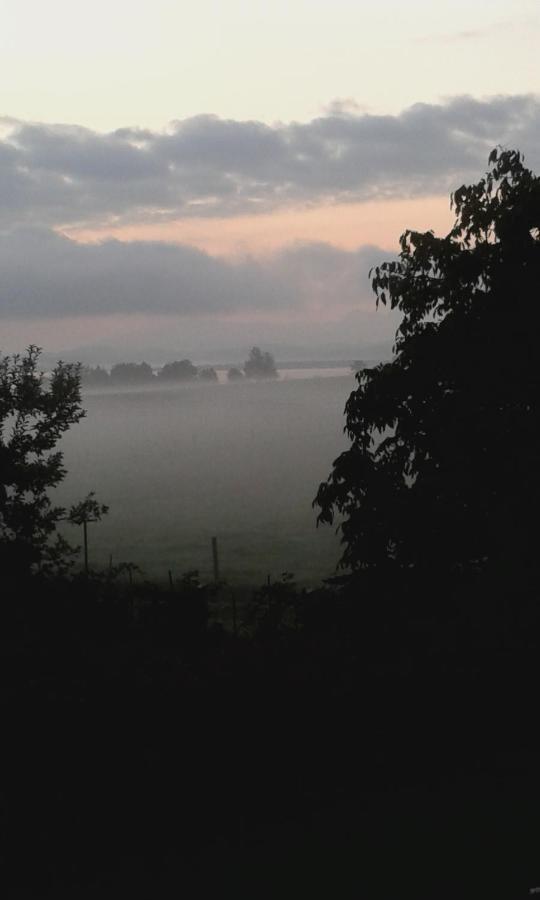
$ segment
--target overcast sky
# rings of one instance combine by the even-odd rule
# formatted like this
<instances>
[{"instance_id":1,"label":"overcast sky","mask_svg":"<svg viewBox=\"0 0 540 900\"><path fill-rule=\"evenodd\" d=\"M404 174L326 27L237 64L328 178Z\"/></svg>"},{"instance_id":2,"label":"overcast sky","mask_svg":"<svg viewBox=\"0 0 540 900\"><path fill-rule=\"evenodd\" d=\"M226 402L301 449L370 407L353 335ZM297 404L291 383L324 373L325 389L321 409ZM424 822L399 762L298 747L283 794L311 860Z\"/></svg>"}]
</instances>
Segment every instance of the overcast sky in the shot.
<instances>
[{"instance_id":1,"label":"overcast sky","mask_svg":"<svg viewBox=\"0 0 540 900\"><path fill-rule=\"evenodd\" d=\"M120 346L125 354L181 345L183 355L199 355L244 341L305 348L390 342L396 321L374 307L367 274L370 266L395 253L399 235L407 226L444 232L451 226L449 191L481 176L495 144L522 149L531 168L540 169L540 90L537 51L540 35L539 0L514 0L511 11L501 0L429 0L361 2L357 0L200 0L196 4L172 0L96 0L91 4L69 0L4 0L0 5L0 268L1 349L11 351L34 341L54 352L76 347Z\"/></svg>"}]
</instances>

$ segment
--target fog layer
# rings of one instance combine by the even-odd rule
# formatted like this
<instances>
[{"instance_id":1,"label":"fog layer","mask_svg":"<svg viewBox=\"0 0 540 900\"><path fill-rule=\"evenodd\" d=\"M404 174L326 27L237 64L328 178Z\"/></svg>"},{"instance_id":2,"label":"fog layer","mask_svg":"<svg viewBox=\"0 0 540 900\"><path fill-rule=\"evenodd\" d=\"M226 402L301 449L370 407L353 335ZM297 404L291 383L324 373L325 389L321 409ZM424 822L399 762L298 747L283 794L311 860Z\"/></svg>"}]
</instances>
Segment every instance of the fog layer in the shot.
<instances>
[{"instance_id":1,"label":"fog layer","mask_svg":"<svg viewBox=\"0 0 540 900\"><path fill-rule=\"evenodd\" d=\"M82 398L88 417L65 436L63 443L68 477L57 493L59 501L67 505L94 489L99 500L111 506L107 519L89 527L90 564L105 567L112 553L114 562L129 561L138 564L149 577L165 579L170 568L176 578L189 569L199 569L203 578L211 576L211 536L218 536L222 576L236 583L261 583L268 574L276 578L284 571L293 572L302 583L314 583L333 572L339 555L339 540L331 529L317 529L311 503L321 480L327 477L333 459L346 445L343 429L343 406L355 382L352 376L272 382L204 385L90 394ZM74 543L81 540L75 527L65 533Z\"/></svg>"}]
</instances>

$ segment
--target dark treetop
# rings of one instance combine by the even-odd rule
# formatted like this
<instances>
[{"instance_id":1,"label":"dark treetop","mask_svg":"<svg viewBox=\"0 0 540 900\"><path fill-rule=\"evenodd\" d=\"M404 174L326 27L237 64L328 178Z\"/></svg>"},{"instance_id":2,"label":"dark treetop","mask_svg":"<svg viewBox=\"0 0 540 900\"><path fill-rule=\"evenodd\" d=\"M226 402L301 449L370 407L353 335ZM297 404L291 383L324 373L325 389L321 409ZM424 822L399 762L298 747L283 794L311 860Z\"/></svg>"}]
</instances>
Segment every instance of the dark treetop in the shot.
<instances>
[{"instance_id":1,"label":"dark treetop","mask_svg":"<svg viewBox=\"0 0 540 900\"><path fill-rule=\"evenodd\" d=\"M63 433L85 415L80 405L80 366L59 362L48 378L38 368L40 350L31 345L25 355L0 358L0 568L3 575L13 572L21 574L37 566L43 569L62 567L71 549L57 534L54 542L57 522L64 516L65 510L52 504L48 494L65 476L62 453L55 448Z\"/></svg>"},{"instance_id":2,"label":"dark treetop","mask_svg":"<svg viewBox=\"0 0 540 900\"><path fill-rule=\"evenodd\" d=\"M379 302L401 311L403 318L396 334L393 361L357 373L358 387L346 401L346 430L352 445L336 459L327 482L320 485L314 504L320 508L318 521L331 523L338 515L345 549L341 563L354 569L436 567L438 571L477 570L494 563L511 571L535 556L535 532L528 524L529 515L536 516L539 494L538 396L539 392L538 337L540 269L540 179L525 168L518 151L492 151L486 176L473 186L461 186L451 197L457 220L446 238L407 230L402 236L400 257L373 270L373 288Z\"/></svg>"}]
</instances>

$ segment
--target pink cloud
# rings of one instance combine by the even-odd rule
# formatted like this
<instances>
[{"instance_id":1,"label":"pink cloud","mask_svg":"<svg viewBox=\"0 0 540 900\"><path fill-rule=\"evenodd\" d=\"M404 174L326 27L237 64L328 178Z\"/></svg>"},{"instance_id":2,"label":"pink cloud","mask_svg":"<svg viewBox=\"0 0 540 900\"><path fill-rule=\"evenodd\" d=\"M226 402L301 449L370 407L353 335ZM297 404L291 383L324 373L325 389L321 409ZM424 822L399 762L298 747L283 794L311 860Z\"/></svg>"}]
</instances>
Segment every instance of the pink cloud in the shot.
<instances>
[{"instance_id":1,"label":"pink cloud","mask_svg":"<svg viewBox=\"0 0 540 900\"><path fill-rule=\"evenodd\" d=\"M289 209L266 214L238 216L234 218L204 218L119 226L109 225L98 229L66 228L63 232L71 238L84 243L113 238L123 241L144 240L164 241L190 245L218 256L266 255L295 242L325 242L342 249L352 250L363 244L373 244L395 250L401 233L407 228L422 230L432 229L437 233L445 233L452 227L453 219L447 196L431 196L422 198L313 206L307 209Z\"/></svg>"}]
</instances>

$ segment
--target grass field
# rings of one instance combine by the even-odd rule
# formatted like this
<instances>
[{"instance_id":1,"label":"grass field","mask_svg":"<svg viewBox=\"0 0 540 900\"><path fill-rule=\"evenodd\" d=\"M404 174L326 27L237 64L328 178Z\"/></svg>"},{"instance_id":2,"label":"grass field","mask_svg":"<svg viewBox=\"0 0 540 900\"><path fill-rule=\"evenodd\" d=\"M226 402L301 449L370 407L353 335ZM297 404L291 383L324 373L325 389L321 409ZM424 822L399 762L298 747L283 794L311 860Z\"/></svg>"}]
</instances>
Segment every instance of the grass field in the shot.
<instances>
[{"instance_id":1,"label":"grass field","mask_svg":"<svg viewBox=\"0 0 540 900\"><path fill-rule=\"evenodd\" d=\"M258 383L200 385L89 393L82 398L88 416L65 436L62 444L68 476L57 492L59 502L68 505L95 489L97 498L110 506L110 514L100 523L89 527L90 561L93 566L107 566L111 553L114 562L135 561L151 579L166 579L169 568L176 578L189 569L198 569L204 579L212 573L211 536L218 536L221 576L234 583L257 584L284 571L293 572L302 584L312 584L333 573L340 553L338 538L330 527L315 529L316 514L311 505L320 481L327 477L333 460L345 446L343 407L355 383L352 375ZM65 532L74 543L82 540L76 529L70 528Z\"/></svg>"}]
</instances>

